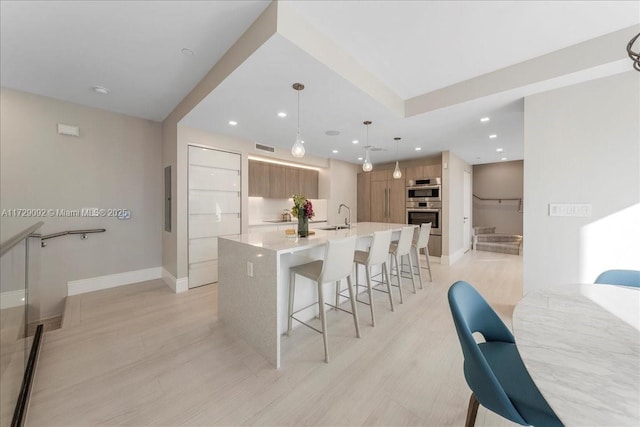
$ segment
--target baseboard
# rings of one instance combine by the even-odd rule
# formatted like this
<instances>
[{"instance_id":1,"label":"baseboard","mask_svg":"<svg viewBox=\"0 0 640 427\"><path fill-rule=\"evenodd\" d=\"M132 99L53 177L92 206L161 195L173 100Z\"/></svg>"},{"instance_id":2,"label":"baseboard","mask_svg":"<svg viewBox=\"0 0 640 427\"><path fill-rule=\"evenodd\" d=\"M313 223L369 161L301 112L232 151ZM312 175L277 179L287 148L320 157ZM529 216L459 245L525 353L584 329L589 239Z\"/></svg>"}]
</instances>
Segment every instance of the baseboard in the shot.
<instances>
[{"instance_id":1,"label":"baseboard","mask_svg":"<svg viewBox=\"0 0 640 427\"><path fill-rule=\"evenodd\" d=\"M441 256L441 261L440 263L444 265L451 265L458 261L464 256L465 252L464 248L462 248L455 252L451 255L450 256L444 255Z\"/></svg>"},{"instance_id":2,"label":"baseboard","mask_svg":"<svg viewBox=\"0 0 640 427\"><path fill-rule=\"evenodd\" d=\"M67 296L76 295L130 284L135 283L162 278L162 267L155 267L138 270L108 275L91 278L72 281L68 282L67 286L68 290Z\"/></svg>"},{"instance_id":3,"label":"baseboard","mask_svg":"<svg viewBox=\"0 0 640 427\"><path fill-rule=\"evenodd\" d=\"M162 278L165 282L175 293L179 293L184 292L188 290L188 277L180 278L182 279L177 279L163 267L162 270Z\"/></svg>"},{"instance_id":4,"label":"baseboard","mask_svg":"<svg viewBox=\"0 0 640 427\"><path fill-rule=\"evenodd\" d=\"M25 305L25 290L17 290L15 291L9 291L0 293L0 309L4 309L16 307Z\"/></svg>"}]
</instances>

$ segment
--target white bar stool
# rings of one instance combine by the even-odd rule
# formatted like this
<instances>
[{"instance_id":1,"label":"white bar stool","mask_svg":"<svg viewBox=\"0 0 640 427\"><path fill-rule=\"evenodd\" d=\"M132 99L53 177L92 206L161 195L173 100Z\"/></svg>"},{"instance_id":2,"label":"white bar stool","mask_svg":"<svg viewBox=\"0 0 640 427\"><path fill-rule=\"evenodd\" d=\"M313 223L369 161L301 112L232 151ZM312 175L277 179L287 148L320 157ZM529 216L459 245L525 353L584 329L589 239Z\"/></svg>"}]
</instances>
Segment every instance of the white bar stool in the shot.
<instances>
[{"instance_id":1,"label":"white bar stool","mask_svg":"<svg viewBox=\"0 0 640 427\"><path fill-rule=\"evenodd\" d=\"M402 270L400 262L403 256L406 256L408 260L410 271L410 277L412 281L414 295L416 292L416 288L413 270L413 267L410 254L413 239L414 229L416 227L403 227L401 230L399 239L397 243L391 243L388 253L395 259L396 273L400 295L400 302L403 303L403 295L401 283L401 270ZM391 266L391 275L393 275L393 263Z\"/></svg>"},{"instance_id":2,"label":"white bar stool","mask_svg":"<svg viewBox=\"0 0 640 427\"><path fill-rule=\"evenodd\" d=\"M414 238L411 249L414 254L415 254L420 285L420 289L423 289L423 284L420 261L420 250L424 249L425 254L427 263L427 268L429 272L429 278L432 283L432 274L431 270L428 246L430 234L432 223L423 223L417 231L417 237L414 233Z\"/></svg>"},{"instance_id":3,"label":"white bar stool","mask_svg":"<svg viewBox=\"0 0 640 427\"><path fill-rule=\"evenodd\" d=\"M360 339L360 333L354 294L351 278L356 241L356 236L344 238L343 239L327 240L324 259L296 266L290 268L290 275L288 321L287 336L291 333L293 319L323 335L325 362L329 363L326 317L324 306L323 283L336 282L337 288L341 279L346 278L351 302L351 313L336 306L331 306L342 311L352 314L356 331L356 336ZM319 330L295 317L295 314L315 304L304 307L294 311L295 278L296 274L307 278L316 282L318 291L318 299L319 313L323 330Z\"/></svg>"},{"instance_id":4,"label":"white bar stool","mask_svg":"<svg viewBox=\"0 0 640 427\"><path fill-rule=\"evenodd\" d=\"M365 266L367 285L369 296L369 303L371 315L372 326L375 326L374 305L372 299L372 291L375 290L388 293L391 311L394 311L394 307L387 265L387 259L391 242L392 230L375 232L372 239L369 251L355 251L354 262L356 265L356 301L367 304L365 301L359 301L357 297L358 293L357 290L359 285L358 278L358 266L361 265ZM371 266L382 265L382 275L383 283L386 276L387 291L376 289L372 287L371 270Z\"/></svg>"}]
</instances>

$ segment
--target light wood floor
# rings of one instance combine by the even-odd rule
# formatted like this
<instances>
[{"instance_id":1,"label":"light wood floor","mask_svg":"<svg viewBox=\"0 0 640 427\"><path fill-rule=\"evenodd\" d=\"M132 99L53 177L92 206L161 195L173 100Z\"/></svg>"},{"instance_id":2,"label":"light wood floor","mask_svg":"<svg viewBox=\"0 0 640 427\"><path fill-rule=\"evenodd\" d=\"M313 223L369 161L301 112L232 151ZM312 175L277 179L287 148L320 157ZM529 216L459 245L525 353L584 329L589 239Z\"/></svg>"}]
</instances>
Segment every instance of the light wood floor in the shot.
<instances>
[{"instance_id":1,"label":"light wood floor","mask_svg":"<svg viewBox=\"0 0 640 427\"><path fill-rule=\"evenodd\" d=\"M275 370L247 345L235 337L217 319L216 285L210 285L176 295L160 280L70 297L62 329L46 333L34 386L27 426L156 425L252 425L331 426L384 425L463 426L470 392L463 377L461 352L445 296L449 286L456 280L465 280L477 287L510 327L513 308L522 293L522 257L512 255L471 251L454 266L433 265L434 281L414 295L409 281L404 284L405 302L390 313L386 294L374 293L377 315L375 328L371 328L367 305L359 305L362 338L356 340L351 317L341 312L328 311L328 323L331 364L323 363L322 337L304 327L296 329L291 337L283 337L283 369ZM480 407L476 426L500 426L515 425Z\"/></svg>"}]
</instances>

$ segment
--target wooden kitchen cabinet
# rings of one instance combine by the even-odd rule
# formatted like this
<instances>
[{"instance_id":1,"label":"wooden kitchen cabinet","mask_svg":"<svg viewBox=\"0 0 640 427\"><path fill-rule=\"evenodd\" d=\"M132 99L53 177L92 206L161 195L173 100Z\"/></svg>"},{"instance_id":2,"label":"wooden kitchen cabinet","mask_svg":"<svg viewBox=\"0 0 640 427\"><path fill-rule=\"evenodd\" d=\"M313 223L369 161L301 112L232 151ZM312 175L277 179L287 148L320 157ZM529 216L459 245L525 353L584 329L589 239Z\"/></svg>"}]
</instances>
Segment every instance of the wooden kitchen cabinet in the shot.
<instances>
[{"instance_id":1,"label":"wooden kitchen cabinet","mask_svg":"<svg viewBox=\"0 0 640 427\"><path fill-rule=\"evenodd\" d=\"M288 199L294 194L300 194L312 199L318 199L318 184L319 174L317 170L307 169L253 160L249 160L249 175L248 179L249 187L249 196L252 196L277 199Z\"/></svg>"},{"instance_id":2,"label":"wooden kitchen cabinet","mask_svg":"<svg viewBox=\"0 0 640 427\"><path fill-rule=\"evenodd\" d=\"M370 221L375 222L402 223L406 223L405 213L406 191L404 179L394 179L392 176L392 170L380 170L371 172L370 183Z\"/></svg>"},{"instance_id":3,"label":"wooden kitchen cabinet","mask_svg":"<svg viewBox=\"0 0 640 427\"><path fill-rule=\"evenodd\" d=\"M268 179L269 185L268 198L279 199L288 198L286 186L287 181L286 176L286 170L284 165L273 164L269 164L269 174Z\"/></svg>"},{"instance_id":4,"label":"wooden kitchen cabinet","mask_svg":"<svg viewBox=\"0 0 640 427\"><path fill-rule=\"evenodd\" d=\"M318 199L318 182L319 174L317 170L285 166L286 174L286 193L288 198L295 194L303 195L310 199Z\"/></svg>"},{"instance_id":5,"label":"wooden kitchen cabinet","mask_svg":"<svg viewBox=\"0 0 640 427\"><path fill-rule=\"evenodd\" d=\"M370 173L362 172L357 175L357 222L367 222L371 221L370 211L371 201L371 186Z\"/></svg>"},{"instance_id":6,"label":"wooden kitchen cabinet","mask_svg":"<svg viewBox=\"0 0 640 427\"><path fill-rule=\"evenodd\" d=\"M249 169L248 182L248 195L251 197L268 197L269 189L269 163L249 160L248 169Z\"/></svg>"},{"instance_id":7,"label":"wooden kitchen cabinet","mask_svg":"<svg viewBox=\"0 0 640 427\"><path fill-rule=\"evenodd\" d=\"M410 166L406 167L406 180L413 180L426 178L441 177L442 175L441 168L441 164L433 164L431 165L424 165Z\"/></svg>"}]
</instances>

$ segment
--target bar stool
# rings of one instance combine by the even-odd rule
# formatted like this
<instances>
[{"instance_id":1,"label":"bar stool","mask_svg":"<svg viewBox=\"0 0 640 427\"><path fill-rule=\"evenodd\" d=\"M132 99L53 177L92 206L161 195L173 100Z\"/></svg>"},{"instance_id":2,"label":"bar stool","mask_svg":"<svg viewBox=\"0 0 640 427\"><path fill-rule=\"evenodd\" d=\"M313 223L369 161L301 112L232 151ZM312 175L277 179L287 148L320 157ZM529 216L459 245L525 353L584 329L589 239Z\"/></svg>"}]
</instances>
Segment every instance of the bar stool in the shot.
<instances>
[{"instance_id":1,"label":"bar stool","mask_svg":"<svg viewBox=\"0 0 640 427\"><path fill-rule=\"evenodd\" d=\"M356 336L360 339L360 333L354 294L351 279L356 241L356 236L343 239L327 240L325 251L324 260L318 260L296 266L290 268L289 302L288 313L288 325L287 336L291 333L293 319L323 335L325 362L329 363L326 317L324 308L323 283L336 282L337 288L341 279L346 278L351 302L351 313L338 307L333 307L352 314L356 331ZM304 307L294 312L295 278L296 274L307 278L316 282L318 291L318 298L319 314L323 330L319 330L295 317L295 314L311 306Z\"/></svg>"},{"instance_id":2,"label":"bar stool","mask_svg":"<svg viewBox=\"0 0 640 427\"><path fill-rule=\"evenodd\" d=\"M432 275L430 263L428 245L431 227L433 223L423 223L417 231L417 237L414 233L414 237L411 249L414 254L415 254L419 279L420 285L420 289L423 289L423 284L421 271L420 258L420 250L424 248L427 264L427 268L429 272L430 281L432 282Z\"/></svg>"},{"instance_id":3,"label":"bar stool","mask_svg":"<svg viewBox=\"0 0 640 427\"><path fill-rule=\"evenodd\" d=\"M412 264L410 255L414 231L414 227L403 227L401 230L399 239L397 243L391 243L388 253L395 259L396 272L399 290L400 292L400 302L403 303L403 295L401 283L401 267L400 262L403 256L406 256L408 260L410 271L410 277L412 281L414 295L416 292L416 288ZM391 266L391 275L393 275L393 263Z\"/></svg>"},{"instance_id":4,"label":"bar stool","mask_svg":"<svg viewBox=\"0 0 640 427\"><path fill-rule=\"evenodd\" d=\"M359 284L358 279L358 266L361 265L365 266L368 294L369 292L369 303L371 315L372 326L375 326L374 306L372 299L372 290L385 291L378 289L372 288L371 269L372 266L381 265L383 282L386 276L387 294L388 292L391 311L394 311L394 307L389 277L387 267L387 259L391 240L392 230L375 232L372 239L369 251L355 251L354 262L356 265L356 301L367 304L365 301L359 301L357 297Z\"/></svg>"}]
</instances>

